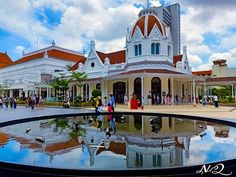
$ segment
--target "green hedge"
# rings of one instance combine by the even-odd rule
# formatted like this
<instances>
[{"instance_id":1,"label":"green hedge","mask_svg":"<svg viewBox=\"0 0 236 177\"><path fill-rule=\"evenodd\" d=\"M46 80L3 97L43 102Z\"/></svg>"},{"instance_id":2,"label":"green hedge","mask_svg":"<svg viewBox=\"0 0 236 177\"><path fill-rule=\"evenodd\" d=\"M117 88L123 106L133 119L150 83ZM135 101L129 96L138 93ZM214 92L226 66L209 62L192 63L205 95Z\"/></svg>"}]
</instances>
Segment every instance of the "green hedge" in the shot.
<instances>
[{"instance_id":1,"label":"green hedge","mask_svg":"<svg viewBox=\"0 0 236 177\"><path fill-rule=\"evenodd\" d=\"M71 103L71 106L74 107L90 107L92 106L92 102L81 102L79 103ZM63 102L47 102L46 100L45 105L48 106L63 106ZM25 105L25 101L19 100L17 100L17 104L20 105Z\"/></svg>"}]
</instances>

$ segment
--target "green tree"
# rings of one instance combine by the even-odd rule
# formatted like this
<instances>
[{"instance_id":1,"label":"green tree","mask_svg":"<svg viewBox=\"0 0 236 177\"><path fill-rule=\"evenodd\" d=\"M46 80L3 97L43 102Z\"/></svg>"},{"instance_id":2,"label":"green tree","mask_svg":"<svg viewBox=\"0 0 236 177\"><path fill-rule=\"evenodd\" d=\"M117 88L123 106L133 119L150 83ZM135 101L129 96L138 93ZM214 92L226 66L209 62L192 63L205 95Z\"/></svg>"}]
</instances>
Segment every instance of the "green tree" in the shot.
<instances>
[{"instance_id":1,"label":"green tree","mask_svg":"<svg viewBox=\"0 0 236 177\"><path fill-rule=\"evenodd\" d=\"M79 87L79 95L82 99L82 92L83 82L87 80L87 76L85 72L71 71L71 79L69 80L75 80L77 82L76 85L77 86Z\"/></svg>"},{"instance_id":2,"label":"green tree","mask_svg":"<svg viewBox=\"0 0 236 177\"><path fill-rule=\"evenodd\" d=\"M70 80L66 79L64 74L60 74L60 76L55 78L49 85L53 87L55 90L56 95L54 96L58 97L58 94L57 91L59 91L63 94L59 96L61 98L62 98L64 101L66 92L69 88L69 84Z\"/></svg>"}]
</instances>

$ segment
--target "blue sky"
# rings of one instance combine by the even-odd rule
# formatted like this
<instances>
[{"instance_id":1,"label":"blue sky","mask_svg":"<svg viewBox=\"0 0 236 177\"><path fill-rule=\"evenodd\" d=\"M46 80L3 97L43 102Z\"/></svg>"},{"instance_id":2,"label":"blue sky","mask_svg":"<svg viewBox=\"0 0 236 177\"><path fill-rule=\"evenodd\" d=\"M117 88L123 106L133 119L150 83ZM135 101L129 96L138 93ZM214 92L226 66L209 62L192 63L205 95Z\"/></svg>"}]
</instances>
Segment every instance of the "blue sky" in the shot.
<instances>
[{"instance_id":1,"label":"blue sky","mask_svg":"<svg viewBox=\"0 0 236 177\"><path fill-rule=\"evenodd\" d=\"M10 57L14 60L19 59L22 55L23 50L29 52L51 45L52 40L55 40L56 45L78 51L89 50L89 45L91 40L95 40L96 44L96 49L106 52L116 51L124 48L125 44L125 35L127 27L131 28L133 24L138 17L138 12L147 5L145 0L69 0L22 0L18 1L12 0L0 0L0 52L7 52ZM188 46L188 56L191 64L194 70L202 70L211 68L212 61L219 58L227 59L229 67L236 67L236 47L235 43L236 39L236 13L235 9L236 5L236 0L229 0L225 1L219 0L214 0L214 4L209 0L193 0L189 1L183 0L150 0L151 5L155 6L172 4L178 2L181 7L181 44Z\"/></svg>"}]
</instances>

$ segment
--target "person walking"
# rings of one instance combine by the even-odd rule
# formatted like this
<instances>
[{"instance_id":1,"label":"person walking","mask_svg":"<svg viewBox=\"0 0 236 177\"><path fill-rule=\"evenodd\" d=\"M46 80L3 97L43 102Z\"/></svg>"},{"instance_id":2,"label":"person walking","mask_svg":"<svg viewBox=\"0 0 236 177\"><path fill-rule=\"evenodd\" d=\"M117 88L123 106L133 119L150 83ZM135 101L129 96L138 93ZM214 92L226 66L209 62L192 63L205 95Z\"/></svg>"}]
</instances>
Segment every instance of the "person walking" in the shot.
<instances>
[{"instance_id":1,"label":"person walking","mask_svg":"<svg viewBox=\"0 0 236 177\"><path fill-rule=\"evenodd\" d=\"M217 109L219 107L218 100L218 96L216 95L215 94L213 98L214 100L214 104Z\"/></svg>"}]
</instances>

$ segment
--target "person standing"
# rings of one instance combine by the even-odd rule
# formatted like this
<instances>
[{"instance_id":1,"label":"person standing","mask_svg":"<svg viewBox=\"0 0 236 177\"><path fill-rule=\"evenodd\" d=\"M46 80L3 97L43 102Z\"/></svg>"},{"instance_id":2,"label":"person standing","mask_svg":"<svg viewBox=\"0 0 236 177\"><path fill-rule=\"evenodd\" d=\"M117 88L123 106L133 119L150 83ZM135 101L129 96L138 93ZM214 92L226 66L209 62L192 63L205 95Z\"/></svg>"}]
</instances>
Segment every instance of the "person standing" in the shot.
<instances>
[{"instance_id":1,"label":"person standing","mask_svg":"<svg viewBox=\"0 0 236 177\"><path fill-rule=\"evenodd\" d=\"M214 104L217 109L219 107L218 100L218 96L216 95L215 94L213 98L214 100Z\"/></svg>"},{"instance_id":2,"label":"person standing","mask_svg":"<svg viewBox=\"0 0 236 177\"><path fill-rule=\"evenodd\" d=\"M36 95L32 96L31 97L31 107L33 111L35 105L36 99Z\"/></svg>"},{"instance_id":3,"label":"person standing","mask_svg":"<svg viewBox=\"0 0 236 177\"><path fill-rule=\"evenodd\" d=\"M110 97L110 101L109 102L112 107L112 111L114 112L115 102L115 98L113 94L111 92Z\"/></svg>"},{"instance_id":4,"label":"person standing","mask_svg":"<svg viewBox=\"0 0 236 177\"><path fill-rule=\"evenodd\" d=\"M124 101L125 105L128 105L128 97L126 93L124 96Z\"/></svg>"},{"instance_id":5,"label":"person standing","mask_svg":"<svg viewBox=\"0 0 236 177\"><path fill-rule=\"evenodd\" d=\"M10 108L13 108L13 97L11 97L10 100Z\"/></svg>"},{"instance_id":6,"label":"person standing","mask_svg":"<svg viewBox=\"0 0 236 177\"><path fill-rule=\"evenodd\" d=\"M1 96L0 99L0 108L3 108L3 100Z\"/></svg>"},{"instance_id":7,"label":"person standing","mask_svg":"<svg viewBox=\"0 0 236 177\"><path fill-rule=\"evenodd\" d=\"M4 100L5 102L6 109L8 109L8 106L9 100L8 96L5 96Z\"/></svg>"},{"instance_id":8,"label":"person standing","mask_svg":"<svg viewBox=\"0 0 236 177\"><path fill-rule=\"evenodd\" d=\"M17 102L16 97L13 97L13 107L15 110L17 106Z\"/></svg>"}]
</instances>

